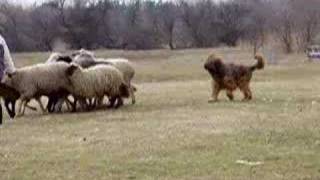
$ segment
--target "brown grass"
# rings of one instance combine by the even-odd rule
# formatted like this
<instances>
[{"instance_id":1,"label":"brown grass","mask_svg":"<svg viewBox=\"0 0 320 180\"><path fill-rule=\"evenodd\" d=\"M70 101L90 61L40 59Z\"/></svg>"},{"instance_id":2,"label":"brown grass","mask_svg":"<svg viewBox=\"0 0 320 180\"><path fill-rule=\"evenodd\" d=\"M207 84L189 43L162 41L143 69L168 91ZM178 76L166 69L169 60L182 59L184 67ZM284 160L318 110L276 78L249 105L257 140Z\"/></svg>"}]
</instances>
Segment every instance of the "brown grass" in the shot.
<instances>
[{"instance_id":1,"label":"brown grass","mask_svg":"<svg viewBox=\"0 0 320 180\"><path fill-rule=\"evenodd\" d=\"M235 102L230 102L223 96L221 102L209 105L206 100L210 95L210 78L202 68L205 58L213 51L223 54L227 61L248 64L254 62L250 56L250 52L239 49L201 49L193 50L169 51L165 50L133 52L119 51L97 51L102 57L112 57L116 56L129 57L135 62L138 74L135 82L138 86L137 105L127 105L119 110L102 110L88 113L53 115L42 115L38 113L28 112L26 116L12 121L6 120L4 126L0 128L0 179L47 179L75 179L79 180L96 179L209 179L320 179L320 120L320 65L316 63L303 63L304 55L281 56L279 65L267 65L266 69L255 74L251 85L255 93L252 102L240 102L241 95L237 93ZM45 60L46 54L15 54L17 64L20 66ZM238 159L252 162L261 161L263 165L251 166L236 163Z\"/></svg>"}]
</instances>

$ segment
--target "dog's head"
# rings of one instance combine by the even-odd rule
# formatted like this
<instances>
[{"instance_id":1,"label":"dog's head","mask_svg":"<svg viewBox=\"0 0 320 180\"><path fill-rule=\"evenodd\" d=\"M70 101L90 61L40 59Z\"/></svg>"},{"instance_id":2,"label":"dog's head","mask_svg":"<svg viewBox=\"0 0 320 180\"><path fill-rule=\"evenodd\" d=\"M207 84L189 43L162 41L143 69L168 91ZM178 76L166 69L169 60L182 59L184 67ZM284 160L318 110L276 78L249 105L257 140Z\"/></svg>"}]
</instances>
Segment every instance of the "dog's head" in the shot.
<instances>
[{"instance_id":1,"label":"dog's head","mask_svg":"<svg viewBox=\"0 0 320 180\"><path fill-rule=\"evenodd\" d=\"M206 61L204 65L204 69L206 69L212 76L216 76L220 77L220 76L222 77L224 73L224 65L220 57L217 57L217 56L213 54L209 56Z\"/></svg>"}]
</instances>

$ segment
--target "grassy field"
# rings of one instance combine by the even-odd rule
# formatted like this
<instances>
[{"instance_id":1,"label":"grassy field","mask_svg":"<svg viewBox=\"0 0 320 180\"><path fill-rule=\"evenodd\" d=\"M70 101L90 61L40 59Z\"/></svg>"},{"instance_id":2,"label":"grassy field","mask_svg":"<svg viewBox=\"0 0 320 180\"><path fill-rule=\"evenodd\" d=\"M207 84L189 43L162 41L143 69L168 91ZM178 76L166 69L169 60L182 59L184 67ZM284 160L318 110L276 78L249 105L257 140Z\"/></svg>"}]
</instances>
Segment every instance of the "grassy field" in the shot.
<instances>
[{"instance_id":1,"label":"grassy field","mask_svg":"<svg viewBox=\"0 0 320 180\"><path fill-rule=\"evenodd\" d=\"M320 64L303 62L306 58L301 54L286 56L278 56L278 65L268 65L265 70L256 72L252 84L255 99L250 102L241 102L242 95L238 92L234 102L229 102L223 92L220 96L220 102L212 104L207 103L210 93L210 78L203 68L203 62L209 53L216 52L225 57L226 61L247 64L255 63L248 50L236 49L201 49L172 51L165 50L147 51L97 51L99 57L127 57L135 63L137 74L134 82L138 88L136 105L127 105L118 110L100 110L91 113L43 115L39 112L27 112L26 116L10 121L5 118L4 126L0 127L0 180L40 180L75 179L80 180L121 179L161 179L170 180L187 179L191 180L234 179L311 179L320 179ZM18 67L43 61L47 58L48 54L15 54L15 61ZM245 163L237 163L240 159Z\"/></svg>"}]
</instances>

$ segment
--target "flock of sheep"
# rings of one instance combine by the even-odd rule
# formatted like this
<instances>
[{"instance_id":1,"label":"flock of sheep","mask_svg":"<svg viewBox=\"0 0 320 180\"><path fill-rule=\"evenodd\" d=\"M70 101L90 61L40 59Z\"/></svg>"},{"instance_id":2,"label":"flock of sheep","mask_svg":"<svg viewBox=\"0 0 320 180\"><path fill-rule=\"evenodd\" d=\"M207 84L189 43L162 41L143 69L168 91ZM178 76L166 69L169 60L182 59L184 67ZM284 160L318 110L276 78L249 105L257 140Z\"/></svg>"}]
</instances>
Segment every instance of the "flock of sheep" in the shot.
<instances>
[{"instance_id":1,"label":"flock of sheep","mask_svg":"<svg viewBox=\"0 0 320 180\"><path fill-rule=\"evenodd\" d=\"M43 112L60 112L64 103L70 111L77 111L78 108L85 111L101 107L104 103L104 98L108 96L108 108L118 108L123 105L123 98L131 97L132 105L136 102L134 93L136 89L132 84L132 80L135 74L135 71L131 62L126 59L108 59L96 58L92 52L82 49L70 55L64 55L60 53L52 53L47 61L43 63L20 68L12 73L6 73L2 81L3 84L13 89L19 93L18 116L24 115L26 108L36 109L28 104L30 100L34 99L39 103L40 107ZM45 108L40 98L43 96L48 96L48 103ZM15 108L13 103L13 112Z\"/></svg>"}]
</instances>

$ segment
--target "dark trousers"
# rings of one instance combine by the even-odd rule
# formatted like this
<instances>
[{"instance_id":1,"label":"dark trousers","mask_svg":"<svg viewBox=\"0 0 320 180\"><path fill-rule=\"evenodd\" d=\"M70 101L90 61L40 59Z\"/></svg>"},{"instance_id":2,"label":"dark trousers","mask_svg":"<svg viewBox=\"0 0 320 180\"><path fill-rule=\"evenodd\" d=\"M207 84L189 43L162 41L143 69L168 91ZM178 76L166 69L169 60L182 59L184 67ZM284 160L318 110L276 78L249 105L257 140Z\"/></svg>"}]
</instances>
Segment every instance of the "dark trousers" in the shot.
<instances>
[{"instance_id":1,"label":"dark trousers","mask_svg":"<svg viewBox=\"0 0 320 180\"><path fill-rule=\"evenodd\" d=\"M0 45L0 79L1 81L4 74L5 67L4 66L4 49L2 45ZM0 125L1 125L3 121L2 121L3 119L2 106L1 99L0 101Z\"/></svg>"}]
</instances>

